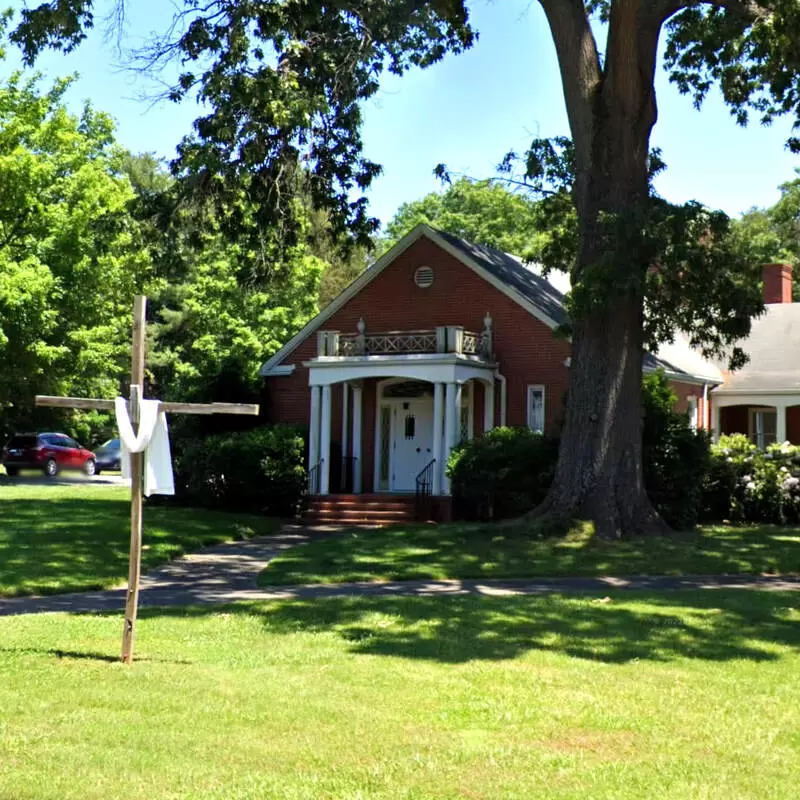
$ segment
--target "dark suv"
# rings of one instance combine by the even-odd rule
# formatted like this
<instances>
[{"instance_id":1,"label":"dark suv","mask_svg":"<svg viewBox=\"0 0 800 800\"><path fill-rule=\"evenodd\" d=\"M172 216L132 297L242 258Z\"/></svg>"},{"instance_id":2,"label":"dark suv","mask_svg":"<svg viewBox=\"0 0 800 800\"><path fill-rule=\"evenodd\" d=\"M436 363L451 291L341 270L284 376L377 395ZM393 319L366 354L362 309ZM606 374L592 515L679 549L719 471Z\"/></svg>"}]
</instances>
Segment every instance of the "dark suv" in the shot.
<instances>
[{"instance_id":1,"label":"dark suv","mask_svg":"<svg viewBox=\"0 0 800 800\"><path fill-rule=\"evenodd\" d=\"M3 464L9 477L17 475L20 469L38 469L43 471L46 476L53 477L62 469L72 469L81 470L89 476L95 475L95 454L81 446L73 439L61 433L15 434L3 450Z\"/></svg>"}]
</instances>

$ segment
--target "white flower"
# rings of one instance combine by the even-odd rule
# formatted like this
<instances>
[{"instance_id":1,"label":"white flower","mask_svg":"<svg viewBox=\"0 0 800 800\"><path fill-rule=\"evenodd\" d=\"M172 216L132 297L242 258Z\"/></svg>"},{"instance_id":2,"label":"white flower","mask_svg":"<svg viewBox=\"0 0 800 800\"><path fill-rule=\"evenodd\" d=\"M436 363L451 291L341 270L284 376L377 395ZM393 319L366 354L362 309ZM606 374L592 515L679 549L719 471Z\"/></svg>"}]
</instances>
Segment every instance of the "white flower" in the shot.
<instances>
[{"instance_id":1,"label":"white flower","mask_svg":"<svg viewBox=\"0 0 800 800\"><path fill-rule=\"evenodd\" d=\"M755 491L756 487L756 486L755 482L751 481L746 484L746 490L751 492Z\"/></svg>"}]
</instances>

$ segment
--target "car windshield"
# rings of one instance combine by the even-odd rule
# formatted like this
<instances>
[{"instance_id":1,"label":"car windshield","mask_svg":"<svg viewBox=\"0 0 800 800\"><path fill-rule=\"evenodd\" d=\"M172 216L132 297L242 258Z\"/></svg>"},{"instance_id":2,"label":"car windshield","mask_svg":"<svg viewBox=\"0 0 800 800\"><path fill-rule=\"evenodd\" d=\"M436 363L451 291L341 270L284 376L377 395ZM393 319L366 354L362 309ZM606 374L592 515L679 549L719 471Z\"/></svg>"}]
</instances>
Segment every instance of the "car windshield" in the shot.
<instances>
[{"instance_id":1,"label":"car windshield","mask_svg":"<svg viewBox=\"0 0 800 800\"><path fill-rule=\"evenodd\" d=\"M8 448L15 448L19 449L36 447L37 443L37 437L33 435L14 435L8 443Z\"/></svg>"}]
</instances>

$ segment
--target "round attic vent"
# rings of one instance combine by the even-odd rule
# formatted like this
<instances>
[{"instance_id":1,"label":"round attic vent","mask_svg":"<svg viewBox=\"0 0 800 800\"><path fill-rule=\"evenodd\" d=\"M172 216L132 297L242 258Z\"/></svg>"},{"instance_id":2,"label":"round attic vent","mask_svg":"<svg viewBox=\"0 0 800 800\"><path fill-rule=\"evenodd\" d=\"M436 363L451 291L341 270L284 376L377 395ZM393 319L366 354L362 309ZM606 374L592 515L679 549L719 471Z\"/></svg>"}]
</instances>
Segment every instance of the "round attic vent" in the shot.
<instances>
[{"instance_id":1,"label":"round attic vent","mask_svg":"<svg viewBox=\"0 0 800 800\"><path fill-rule=\"evenodd\" d=\"M424 289L428 288L434 283L434 270L429 266L421 266L414 272L414 281L417 286Z\"/></svg>"}]
</instances>

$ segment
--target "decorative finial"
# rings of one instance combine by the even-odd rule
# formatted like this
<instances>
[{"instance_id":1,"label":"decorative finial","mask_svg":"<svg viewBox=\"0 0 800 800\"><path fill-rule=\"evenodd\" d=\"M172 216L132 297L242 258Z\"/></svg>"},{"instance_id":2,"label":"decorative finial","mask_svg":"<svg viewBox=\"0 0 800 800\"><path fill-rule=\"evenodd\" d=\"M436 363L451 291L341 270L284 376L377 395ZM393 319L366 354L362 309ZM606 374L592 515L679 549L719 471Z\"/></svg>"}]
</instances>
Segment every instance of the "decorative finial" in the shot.
<instances>
[{"instance_id":1,"label":"decorative finial","mask_svg":"<svg viewBox=\"0 0 800 800\"><path fill-rule=\"evenodd\" d=\"M493 320L489 311L487 311L485 315L483 320L484 324L484 330L489 333L492 329Z\"/></svg>"}]
</instances>

